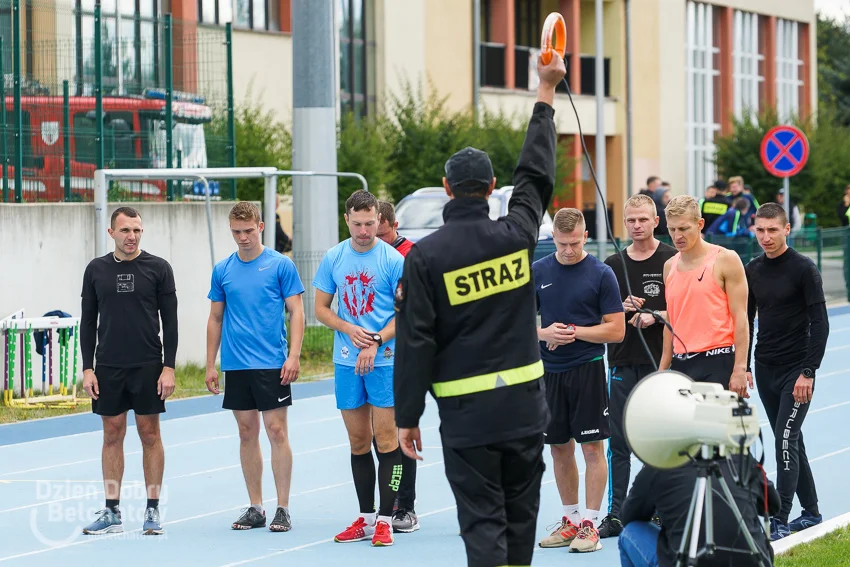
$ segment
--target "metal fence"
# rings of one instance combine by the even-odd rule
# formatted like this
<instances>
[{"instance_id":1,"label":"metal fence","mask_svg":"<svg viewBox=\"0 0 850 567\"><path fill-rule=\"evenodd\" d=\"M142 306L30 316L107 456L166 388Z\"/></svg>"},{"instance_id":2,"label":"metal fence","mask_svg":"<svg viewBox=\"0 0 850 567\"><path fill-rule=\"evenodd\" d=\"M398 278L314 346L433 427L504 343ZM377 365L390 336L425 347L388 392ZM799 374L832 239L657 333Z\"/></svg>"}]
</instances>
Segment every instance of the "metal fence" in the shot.
<instances>
[{"instance_id":1,"label":"metal fence","mask_svg":"<svg viewBox=\"0 0 850 567\"><path fill-rule=\"evenodd\" d=\"M791 235L788 240L790 246L813 260L823 275L825 292L829 301L845 296L850 302L850 227L824 229L817 227L811 227L799 231ZM748 237L730 238L724 236L706 235L706 241L731 249L737 252L745 264L762 253L756 239ZM556 251L552 240L539 243L535 251L534 260ZM607 242L604 258L615 252L614 244ZM589 242L585 248L592 253L597 255L597 245ZM673 245L668 235L655 235L660 241ZM617 239L619 247L626 247L630 241Z\"/></svg>"},{"instance_id":2,"label":"metal fence","mask_svg":"<svg viewBox=\"0 0 850 567\"><path fill-rule=\"evenodd\" d=\"M3 202L92 201L94 172L97 168L235 167L235 132L233 105L231 28L203 27L192 21L181 21L157 12L157 2L150 0L128 3L105 0L69 0L40 5L34 1L0 0L0 94L6 103L2 106L0 146ZM201 188L178 182L114 183L109 196L114 200L171 200L189 198ZM235 184L212 188L224 198L235 196Z\"/></svg>"}]
</instances>

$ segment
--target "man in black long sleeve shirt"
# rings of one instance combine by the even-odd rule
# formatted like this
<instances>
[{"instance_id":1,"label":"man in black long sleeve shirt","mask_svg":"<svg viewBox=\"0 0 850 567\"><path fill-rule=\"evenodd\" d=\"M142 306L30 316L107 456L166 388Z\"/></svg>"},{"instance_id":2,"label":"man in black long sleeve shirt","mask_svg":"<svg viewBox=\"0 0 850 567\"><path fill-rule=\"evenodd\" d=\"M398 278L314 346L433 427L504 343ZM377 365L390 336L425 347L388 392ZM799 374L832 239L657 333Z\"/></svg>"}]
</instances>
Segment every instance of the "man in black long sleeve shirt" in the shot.
<instances>
[{"instance_id":1,"label":"man in black long sleeve shirt","mask_svg":"<svg viewBox=\"0 0 850 567\"><path fill-rule=\"evenodd\" d=\"M83 278L80 336L84 376L83 387L92 400L92 411L102 417L104 432L102 459L106 505L94 522L83 530L84 534L97 535L123 531L119 502L124 460L123 445L127 424L127 411L133 409L143 449L144 474L148 498L145 509L143 534L162 534L158 505L164 469L164 452L160 435L159 414L165 412L165 400L173 393L175 386L174 370L178 338L176 289L171 266L165 260L140 250L139 245L143 231L140 213L131 207L120 207L113 213L109 233L115 242L114 252L92 260L87 267ZM162 321L163 341L159 342L160 317Z\"/></svg>"},{"instance_id":2,"label":"man in black long sleeve shirt","mask_svg":"<svg viewBox=\"0 0 850 567\"><path fill-rule=\"evenodd\" d=\"M661 470L645 465L638 474L623 506L621 519L625 527L618 540L622 567L646 567L657 564L650 561L656 558L658 567L670 567L676 564L677 554L683 538L689 506L699 472L695 465L689 464L672 470ZM763 566L765 556L770 557L772 566L773 552L765 533L759 516L774 515L779 508L779 498L772 484L767 481L749 454L744 458L745 470L737 471L737 475L747 481L740 487L735 481L729 461L720 461L720 469L745 523L762 557L755 559L743 554L717 551L714 557L704 557L698 561L698 567ZM717 546L748 551L747 543L732 512L715 482L713 491L714 541ZM704 544L706 519L703 514L699 540L700 549ZM656 511L661 520L661 529L649 520ZM739 467L739 456L732 456L732 464Z\"/></svg>"},{"instance_id":3,"label":"man in black long sleeve shirt","mask_svg":"<svg viewBox=\"0 0 850 567\"><path fill-rule=\"evenodd\" d=\"M419 423L429 389L437 402L446 474L456 499L459 519L469 566L530 565L533 552L543 470L543 434L550 418L541 380L543 370L536 333L535 294L530 257L537 240L539 223L553 192L555 180L556 138L553 107L556 87L567 73L562 59L555 52L548 66L538 61L540 87L514 177L514 189L507 217L494 221L489 218L487 199L497 183L487 154L469 147L454 154L447 162L444 185L451 199L443 213L446 222L438 231L421 240L409 251L396 295L395 415L402 449L410 458L421 460L416 450L422 451Z\"/></svg>"},{"instance_id":4,"label":"man in black long sleeve shirt","mask_svg":"<svg viewBox=\"0 0 850 567\"><path fill-rule=\"evenodd\" d=\"M821 276L813 261L787 246L786 239L790 229L783 207L769 202L758 209L755 222L756 236L765 254L754 259L746 267L749 290L748 311L752 346L753 322L757 313L759 320L754 372L759 394L775 436L777 465L777 486L782 502L781 510L771 521L771 539L776 540L821 522L814 480L807 458L801 430L813 393L815 375L824 355L829 329ZM804 510L800 517L788 523L795 491Z\"/></svg>"}]
</instances>

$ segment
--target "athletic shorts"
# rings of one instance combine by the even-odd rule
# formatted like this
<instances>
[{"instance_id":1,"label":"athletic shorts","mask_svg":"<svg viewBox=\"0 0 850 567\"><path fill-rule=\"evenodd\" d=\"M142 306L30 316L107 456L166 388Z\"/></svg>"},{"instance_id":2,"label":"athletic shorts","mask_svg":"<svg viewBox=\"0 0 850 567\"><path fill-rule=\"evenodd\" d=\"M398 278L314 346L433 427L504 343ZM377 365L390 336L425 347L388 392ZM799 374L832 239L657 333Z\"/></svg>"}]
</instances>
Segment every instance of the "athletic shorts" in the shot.
<instances>
[{"instance_id":1,"label":"athletic shorts","mask_svg":"<svg viewBox=\"0 0 850 567\"><path fill-rule=\"evenodd\" d=\"M545 372L544 376L545 394L551 417L544 439L545 444L566 444L573 438L579 443L584 443L604 440L610 437L608 410L608 394L604 361L600 358L560 373Z\"/></svg>"},{"instance_id":2,"label":"athletic shorts","mask_svg":"<svg viewBox=\"0 0 850 567\"><path fill-rule=\"evenodd\" d=\"M360 375L355 372L355 366L335 364L335 393L338 410L352 410L360 407L367 403L375 407L387 408L394 407L393 376L393 365L376 367L370 372L365 375Z\"/></svg>"},{"instance_id":3,"label":"athletic shorts","mask_svg":"<svg viewBox=\"0 0 850 567\"><path fill-rule=\"evenodd\" d=\"M259 369L229 371L225 372L225 391L222 409L241 411L257 410L262 412L292 405L291 385L281 385L281 368L263 370Z\"/></svg>"},{"instance_id":4,"label":"athletic shorts","mask_svg":"<svg viewBox=\"0 0 850 567\"><path fill-rule=\"evenodd\" d=\"M103 416L118 416L132 409L136 415L151 415L165 413L165 403L158 391L158 382L164 365L160 363L146 366L126 368L98 365L94 369L98 384L98 399L92 401L92 413Z\"/></svg>"},{"instance_id":5,"label":"athletic shorts","mask_svg":"<svg viewBox=\"0 0 850 567\"><path fill-rule=\"evenodd\" d=\"M729 390L729 384L735 361L735 346L731 345L726 347L720 347L701 352L682 354L674 354L672 359L671 370L681 372L697 382L710 382L720 384L725 390Z\"/></svg>"}]
</instances>

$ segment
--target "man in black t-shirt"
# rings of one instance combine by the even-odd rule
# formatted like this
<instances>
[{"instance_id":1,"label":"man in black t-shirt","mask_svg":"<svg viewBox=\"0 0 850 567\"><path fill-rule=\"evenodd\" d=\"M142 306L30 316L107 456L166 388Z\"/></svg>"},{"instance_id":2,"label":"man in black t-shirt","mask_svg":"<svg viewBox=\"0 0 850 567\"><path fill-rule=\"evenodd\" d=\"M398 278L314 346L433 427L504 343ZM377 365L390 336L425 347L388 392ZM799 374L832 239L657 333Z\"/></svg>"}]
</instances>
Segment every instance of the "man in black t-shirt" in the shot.
<instances>
[{"instance_id":1,"label":"man in black t-shirt","mask_svg":"<svg viewBox=\"0 0 850 567\"><path fill-rule=\"evenodd\" d=\"M751 371L753 322L757 313L759 318L754 370L759 394L774 432L777 463L777 488L781 498L781 511L771 519L771 539L776 540L822 522L813 476L807 458L801 430L813 393L815 374L824 356L829 330L821 276L813 261L787 246L786 239L791 231L783 207L775 203L768 203L758 208L755 218L756 237L765 254L752 260L746 267L749 290L748 309L751 337L748 358L748 375ZM795 491L803 508L801 516L788 523Z\"/></svg>"},{"instance_id":2,"label":"man in black t-shirt","mask_svg":"<svg viewBox=\"0 0 850 567\"><path fill-rule=\"evenodd\" d=\"M108 232L115 242L115 251L92 260L86 268L83 281L80 338L84 376L83 387L92 400L92 411L102 417L104 431L102 457L106 505L94 522L82 530L84 534L95 535L123 532L119 501L124 462L123 443L127 426L127 411L133 409L143 449L144 474L148 497L144 517L143 534L149 535L163 534L158 507L164 468L164 455L159 426L159 414L165 412L165 401L175 390L174 370L178 338L176 289L171 266L164 260L141 250L139 245L143 230L141 217L135 209L121 206L113 212ZM159 338L161 318L163 341Z\"/></svg>"},{"instance_id":3,"label":"man in black t-shirt","mask_svg":"<svg viewBox=\"0 0 850 567\"><path fill-rule=\"evenodd\" d=\"M676 249L660 242L653 236L659 222L655 202L646 195L637 195L627 200L624 210L624 224L632 244L623 251L626 259L629 282L633 295L629 297L623 260L618 253L606 258L605 263L612 268L617 279L628 321L624 341L608 344L609 386L609 419L611 430L608 453L610 476L608 514L601 524L599 532L601 538L617 536L622 530L619 514L628 489L630 474L630 451L625 439L623 424L623 411L627 397L639 380L654 371L654 367L640 340L639 329L650 348L655 364L660 360L662 349L663 329L651 315L636 313L635 308L643 308L662 312L666 310L663 268L666 261L677 253Z\"/></svg>"}]
</instances>

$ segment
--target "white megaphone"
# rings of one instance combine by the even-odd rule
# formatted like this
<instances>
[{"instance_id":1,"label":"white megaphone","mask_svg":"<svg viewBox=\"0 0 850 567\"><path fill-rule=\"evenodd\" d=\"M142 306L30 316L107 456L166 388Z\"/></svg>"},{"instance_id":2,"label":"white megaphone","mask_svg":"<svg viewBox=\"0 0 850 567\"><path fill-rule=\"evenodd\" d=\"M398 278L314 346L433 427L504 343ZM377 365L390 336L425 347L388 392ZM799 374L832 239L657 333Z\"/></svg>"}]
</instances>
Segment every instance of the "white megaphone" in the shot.
<instances>
[{"instance_id":1,"label":"white megaphone","mask_svg":"<svg viewBox=\"0 0 850 567\"><path fill-rule=\"evenodd\" d=\"M740 452L742 446L747 449L757 438L760 430L755 409L730 391L724 390L719 384L695 382L685 375L674 371L661 371L649 375L640 381L628 397L624 411L624 427L626 440L633 453L645 464L661 469L672 469L686 464L704 448L715 449L719 456Z\"/></svg>"}]
</instances>

